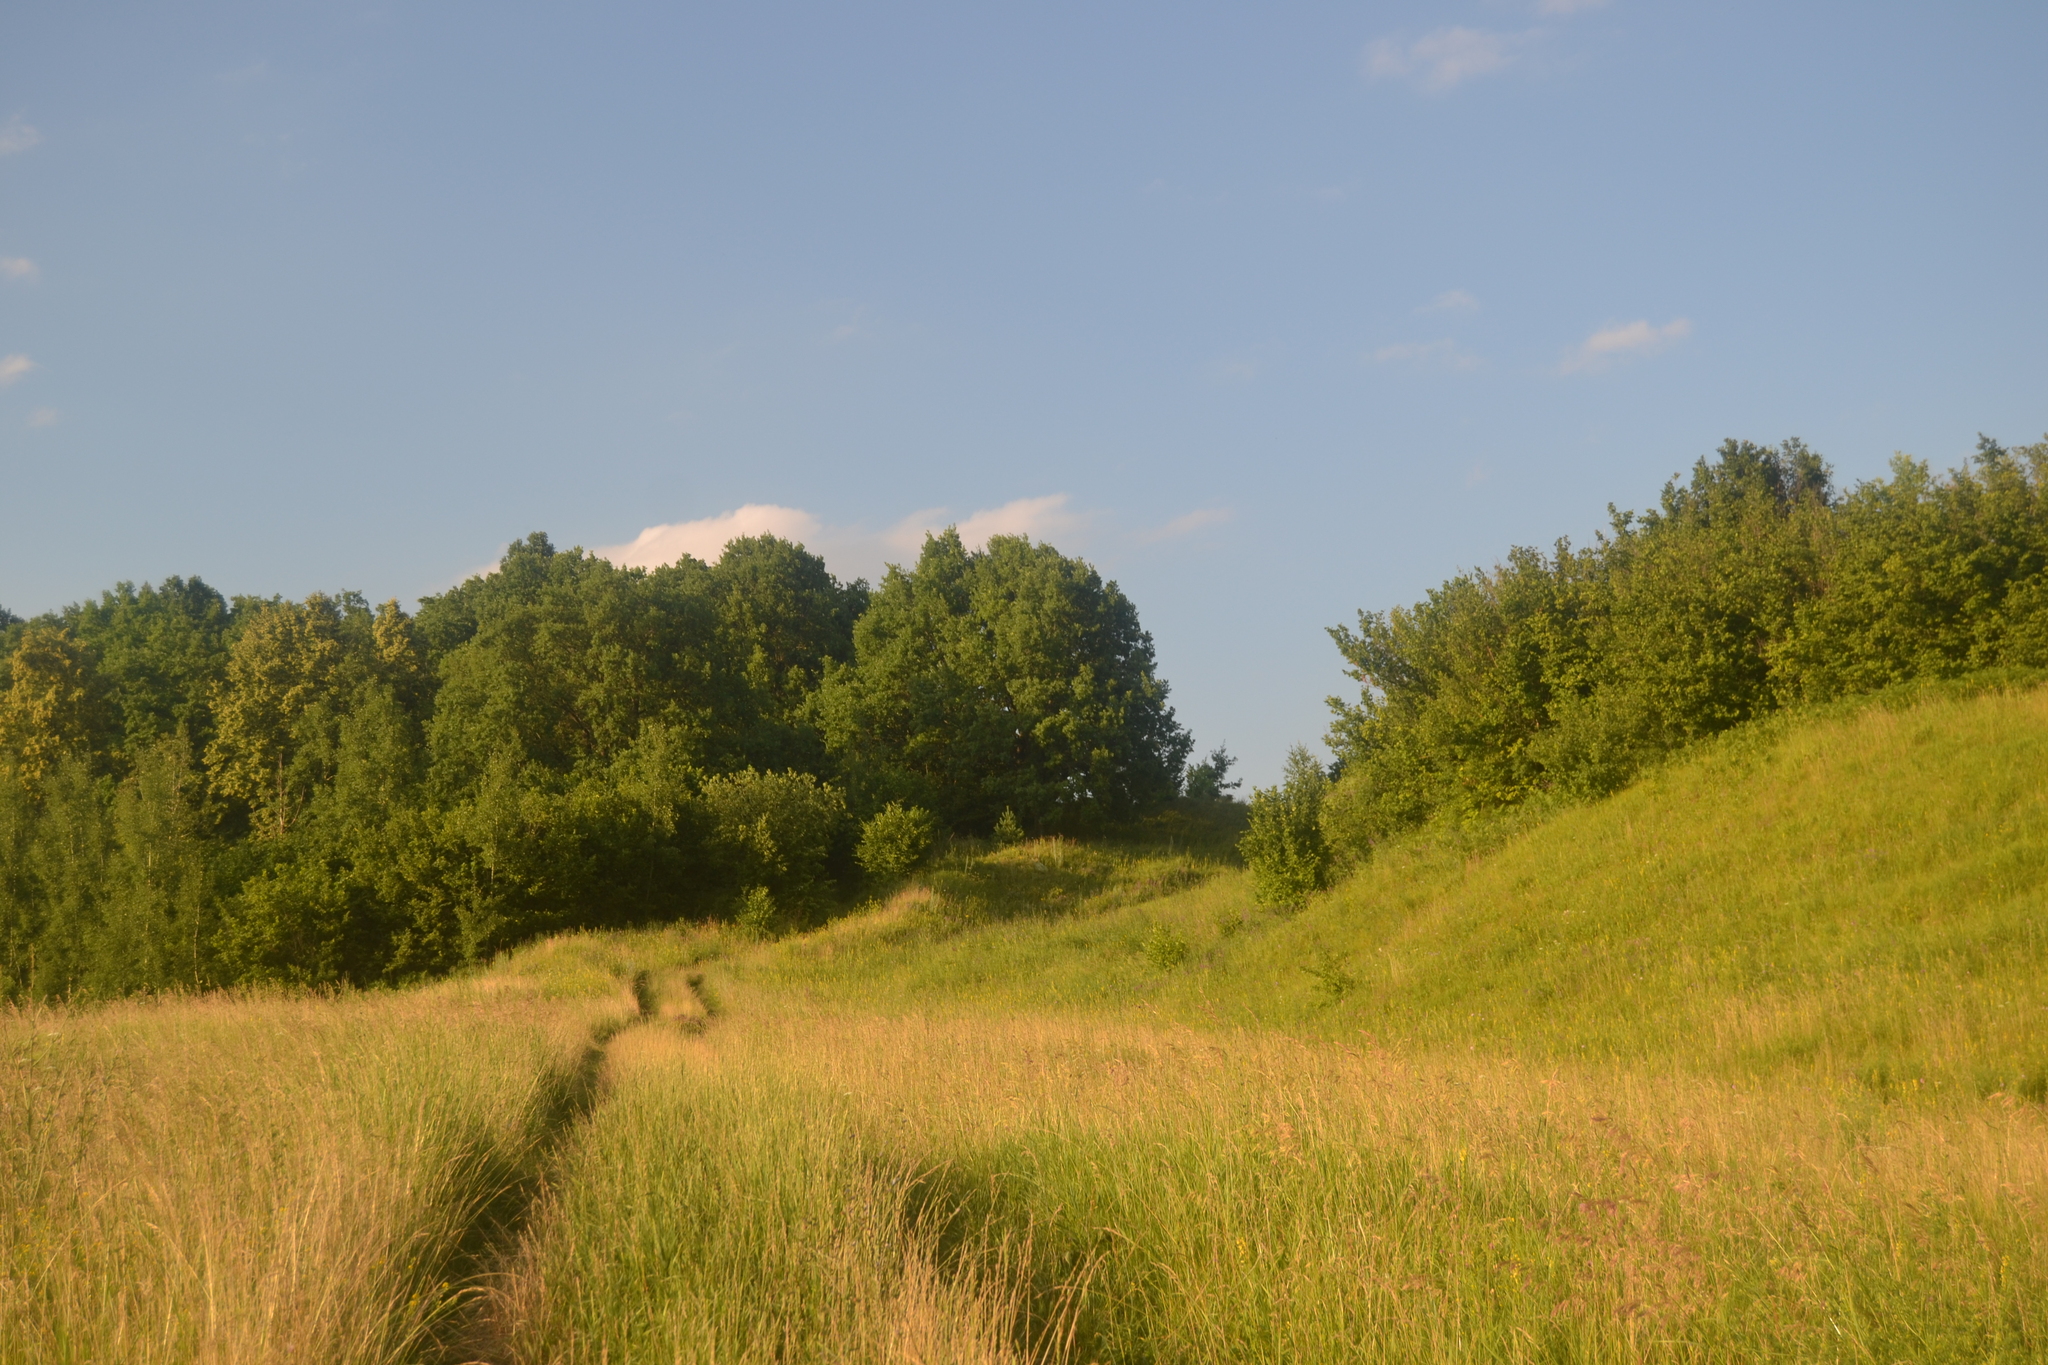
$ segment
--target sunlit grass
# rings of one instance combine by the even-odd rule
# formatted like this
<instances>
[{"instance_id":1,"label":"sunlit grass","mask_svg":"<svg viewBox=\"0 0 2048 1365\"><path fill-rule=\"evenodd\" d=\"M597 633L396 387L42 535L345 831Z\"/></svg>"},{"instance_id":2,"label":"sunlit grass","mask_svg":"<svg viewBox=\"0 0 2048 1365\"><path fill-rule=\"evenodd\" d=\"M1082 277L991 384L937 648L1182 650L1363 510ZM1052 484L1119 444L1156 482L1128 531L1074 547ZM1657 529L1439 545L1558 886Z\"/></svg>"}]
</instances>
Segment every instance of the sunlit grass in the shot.
<instances>
[{"instance_id":1,"label":"sunlit grass","mask_svg":"<svg viewBox=\"0 0 2048 1365\"><path fill-rule=\"evenodd\" d=\"M723 928L570 936L529 946L476 975L411 992L296 998L230 996L18 1012L0 1019L0 1361L867 1361L2021 1361L2048 1356L2048 694L1929 690L1729 736L1603 803L1417 832L1293 916L1256 909L1214 829L1168 827L1119 843L954 844L912 882L818 931L768 943Z\"/></svg>"},{"instance_id":2,"label":"sunlit grass","mask_svg":"<svg viewBox=\"0 0 2048 1365\"><path fill-rule=\"evenodd\" d=\"M598 1108L526 1268L532 1297L517 1359L986 1359L1006 1326L1010 1349L1101 1360L2019 1360L2048 1350L2048 1269L2038 1197L2048 1185L2048 1126L2038 1108L2013 1102L1938 1113L1775 1083L1743 1085L1601 1067L1546 1067L1359 1049L1274 1035L1037 1018L863 1016L775 1009L750 996L707 1038L648 1037L624 1063L618 1098ZM907 1257L954 1285L947 1311L973 1327L973 1348L918 1358L893 1344ZM850 1239L863 1247L859 1285L842 1259Z\"/></svg>"},{"instance_id":3,"label":"sunlit grass","mask_svg":"<svg viewBox=\"0 0 2048 1365\"><path fill-rule=\"evenodd\" d=\"M393 1361L415 1359L458 1314L480 1237L507 1193L537 1177L539 1148L578 1092L594 1014L617 1013L623 1005L599 998L578 1010L535 1013L522 995L449 990L333 1000L218 997L12 1014L0 1021L0 1232L7 1242L0 1291L0 1360L24 1362Z\"/></svg>"}]
</instances>

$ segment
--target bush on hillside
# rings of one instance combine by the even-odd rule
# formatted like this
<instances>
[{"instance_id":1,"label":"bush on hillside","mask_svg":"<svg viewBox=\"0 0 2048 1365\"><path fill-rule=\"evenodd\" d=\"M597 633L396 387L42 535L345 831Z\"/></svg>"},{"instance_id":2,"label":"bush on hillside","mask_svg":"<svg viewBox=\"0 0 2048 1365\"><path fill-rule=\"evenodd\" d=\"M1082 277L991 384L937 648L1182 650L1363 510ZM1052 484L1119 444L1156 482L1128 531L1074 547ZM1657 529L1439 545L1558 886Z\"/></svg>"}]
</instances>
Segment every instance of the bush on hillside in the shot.
<instances>
[{"instance_id":1,"label":"bush on hillside","mask_svg":"<svg viewBox=\"0 0 2048 1365\"><path fill-rule=\"evenodd\" d=\"M1281 908L1298 907L1313 893L1326 885L1331 856L1322 825L1323 807L1330 780L1308 749L1298 746L1290 752L1284 782L1275 788L1255 789L1250 806L1248 827L1238 846L1252 875L1255 897L1261 904Z\"/></svg>"},{"instance_id":2,"label":"bush on hillside","mask_svg":"<svg viewBox=\"0 0 2048 1365\"><path fill-rule=\"evenodd\" d=\"M936 824L930 813L919 807L892 802L863 824L855 858L869 878L878 882L894 881L906 876L920 863L935 837Z\"/></svg>"}]
</instances>

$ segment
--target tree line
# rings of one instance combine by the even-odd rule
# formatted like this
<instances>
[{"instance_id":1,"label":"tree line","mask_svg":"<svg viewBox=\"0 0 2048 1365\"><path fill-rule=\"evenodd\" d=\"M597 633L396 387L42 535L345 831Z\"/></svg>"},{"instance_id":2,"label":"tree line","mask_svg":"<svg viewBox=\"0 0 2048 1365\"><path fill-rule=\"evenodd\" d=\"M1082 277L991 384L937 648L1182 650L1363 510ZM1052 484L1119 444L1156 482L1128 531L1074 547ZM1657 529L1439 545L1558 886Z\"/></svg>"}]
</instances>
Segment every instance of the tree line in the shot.
<instances>
[{"instance_id":1,"label":"tree line","mask_svg":"<svg viewBox=\"0 0 2048 1365\"><path fill-rule=\"evenodd\" d=\"M1189 749L1133 603L1085 562L1015 536L973 552L951 531L928 538L914 567L890 569L878 587L838 581L815 554L771 536L734 540L718 560L630 570L534 535L511 546L495 570L404 610L349 594L229 599L196 578L117 588L36 620L0 619L0 991L10 998L97 995L268 979L357 984L418 978L484 958L527 936L573 928L740 914L756 926L800 921L870 882L906 871L935 833L1011 827L1084 832L1138 819L1179 793Z\"/></svg>"},{"instance_id":2,"label":"tree line","mask_svg":"<svg viewBox=\"0 0 2048 1365\"><path fill-rule=\"evenodd\" d=\"M1973 458L1945 474L1900 455L1885 476L1840 491L1826 462L1795 439L1773 448L1732 440L1665 485L1656 509L1636 515L1609 507L1610 527L1589 547L1513 548L1501 564L1455 576L1409 607L1360 612L1355 626L1330 631L1360 692L1332 700L1329 768L1298 750L1281 785L1255 794L1245 851L1268 901L1294 903L1386 837L1436 819L1468 819L1547 795L1578 799L1611 792L1663 757L1702 738L1790 706L1865 693L1904 681L1996 668L2048 669L2048 441L2011 449L1982 437Z\"/></svg>"}]
</instances>

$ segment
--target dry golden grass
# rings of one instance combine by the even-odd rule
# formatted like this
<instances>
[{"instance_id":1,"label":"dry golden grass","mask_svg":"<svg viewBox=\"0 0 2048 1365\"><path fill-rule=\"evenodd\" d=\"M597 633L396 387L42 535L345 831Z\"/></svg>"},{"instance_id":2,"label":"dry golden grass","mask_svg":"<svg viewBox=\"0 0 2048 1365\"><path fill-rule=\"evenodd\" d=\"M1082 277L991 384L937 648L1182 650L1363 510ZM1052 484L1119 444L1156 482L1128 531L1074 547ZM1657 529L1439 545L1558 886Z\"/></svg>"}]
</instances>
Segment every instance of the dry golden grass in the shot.
<instances>
[{"instance_id":1,"label":"dry golden grass","mask_svg":"<svg viewBox=\"0 0 2048 1365\"><path fill-rule=\"evenodd\" d=\"M618 1035L608 1048L602 1103L575 1139L517 1257L495 1291L487 1352L495 1359L526 1362L872 1361L898 1365L1019 1365L1033 1356L1012 1342L1026 1284L1012 1267L1029 1252L1005 1241L942 1249L940 1222L918 1207L917 1173L879 1162L835 1116L777 1102L779 1085L724 1047L668 1022L651 1022Z\"/></svg>"},{"instance_id":2,"label":"dry golden grass","mask_svg":"<svg viewBox=\"0 0 2048 1365\"><path fill-rule=\"evenodd\" d=\"M463 1279L508 1196L533 1177L540 1147L575 1100L594 1026L632 1008L619 994L537 1011L531 990L495 983L341 999L216 996L0 1015L0 1237L0 1360L12 1362L378 1362L417 1359L462 1307Z\"/></svg>"},{"instance_id":3,"label":"dry golden grass","mask_svg":"<svg viewBox=\"0 0 2048 1365\"><path fill-rule=\"evenodd\" d=\"M526 1283L578 1329L532 1334L518 1360L898 1360L865 1304L895 1301L923 1270L898 1269L901 1239L928 1239L920 1264L998 1307L980 1320L1006 1326L1011 1348L1055 1355L1071 1330L1078 1359L1466 1360L2035 1359L2048 1347L2048 1126L2038 1108L2007 1101L1918 1109L1802 1087L1379 1052L1264 1034L1224 1034L1100 1021L810 1014L743 996L705 1039L653 1034L631 1059L632 1104L601 1106L587 1135L605 1157L567 1170L565 1194L537 1230ZM851 1316L794 1324L735 1308L749 1285L788 1308L806 1274ZM859 1288L797 1262L845 1246L852 1229L893 1244L858 1243L877 1287ZM682 1169L720 1185L710 1200L671 1185ZM994 1289L986 1249L1001 1245L1008 1293ZM862 1213L829 1211L854 1188ZM831 1160L801 1148L830 1133Z\"/></svg>"}]
</instances>

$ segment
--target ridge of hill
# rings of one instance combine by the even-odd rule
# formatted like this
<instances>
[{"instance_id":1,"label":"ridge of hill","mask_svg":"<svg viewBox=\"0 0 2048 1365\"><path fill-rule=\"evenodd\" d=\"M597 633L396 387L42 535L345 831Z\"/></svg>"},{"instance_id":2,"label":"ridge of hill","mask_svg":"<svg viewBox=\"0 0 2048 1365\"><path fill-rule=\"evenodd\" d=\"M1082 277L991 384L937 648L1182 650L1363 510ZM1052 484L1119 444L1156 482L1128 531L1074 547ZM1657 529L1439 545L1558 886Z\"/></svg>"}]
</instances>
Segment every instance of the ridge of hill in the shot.
<instances>
[{"instance_id":1,"label":"ridge of hill","mask_svg":"<svg viewBox=\"0 0 2048 1365\"><path fill-rule=\"evenodd\" d=\"M1252 908L1246 876L1205 851L1083 849L1051 840L956 857L876 910L731 961L734 978L882 1008L926 1009L971 1002L1026 1008L1142 1009L1175 1019L1261 1025L1525 1056L1668 1062L1726 1077L1790 1069L1888 1092L1918 1087L2048 1099L2048 690L1992 678L1967 684L1917 685L1816 714L1783 716L1719 737L1609 799L1468 825L1440 824L1387 844L1355 874L1293 916Z\"/></svg>"}]
</instances>

